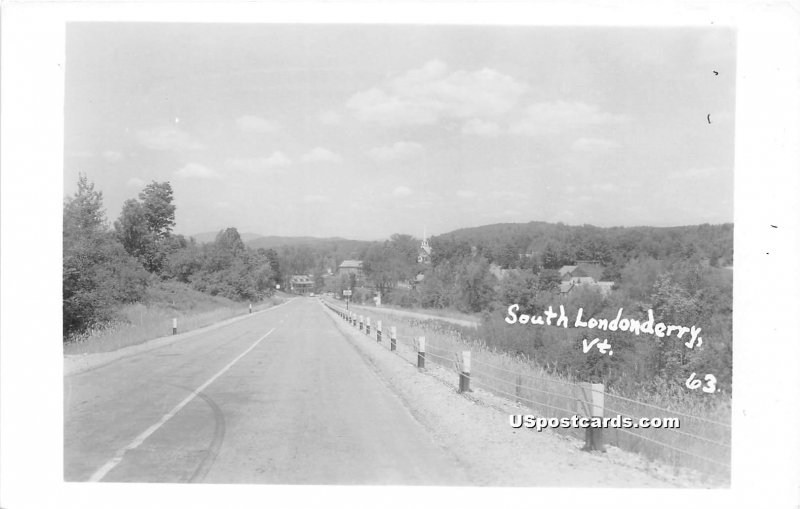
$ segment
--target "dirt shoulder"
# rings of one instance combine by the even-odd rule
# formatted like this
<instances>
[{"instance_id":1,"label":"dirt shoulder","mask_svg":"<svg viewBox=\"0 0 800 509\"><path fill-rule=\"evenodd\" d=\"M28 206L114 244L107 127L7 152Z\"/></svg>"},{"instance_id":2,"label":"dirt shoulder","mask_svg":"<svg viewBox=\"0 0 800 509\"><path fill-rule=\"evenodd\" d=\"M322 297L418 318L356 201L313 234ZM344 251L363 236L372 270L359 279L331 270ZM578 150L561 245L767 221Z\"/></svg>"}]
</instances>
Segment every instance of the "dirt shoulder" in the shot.
<instances>
[{"instance_id":1,"label":"dirt shoulder","mask_svg":"<svg viewBox=\"0 0 800 509\"><path fill-rule=\"evenodd\" d=\"M623 487L646 488L694 487L685 480L671 476L667 470L645 461L636 455L609 446L607 454L582 452L583 441L548 431L540 432L526 428L514 429L509 424L509 415L531 413L526 409L479 389L466 395L457 393L457 374L431 362L422 373L413 363L414 354L406 345L398 344L398 352L389 352L386 339L381 343L350 326L325 307L332 320L363 358L400 399L414 417L428 429L436 442L454 454L469 473L474 486L596 487Z\"/></svg>"}]
</instances>

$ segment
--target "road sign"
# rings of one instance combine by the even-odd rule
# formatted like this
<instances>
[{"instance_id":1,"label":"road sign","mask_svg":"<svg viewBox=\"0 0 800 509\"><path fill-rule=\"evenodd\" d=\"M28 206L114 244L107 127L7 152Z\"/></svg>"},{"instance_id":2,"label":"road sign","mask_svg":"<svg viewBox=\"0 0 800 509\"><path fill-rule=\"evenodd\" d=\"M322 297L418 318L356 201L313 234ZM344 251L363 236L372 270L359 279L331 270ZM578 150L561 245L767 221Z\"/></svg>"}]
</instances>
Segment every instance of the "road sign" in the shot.
<instances>
[{"instance_id":1,"label":"road sign","mask_svg":"<svg viewBox=\"0 0 800 509\"><path fill-rule=\"evenodd\" d=\"M351 296L352 294L352 290L343 290L343 295L346 296Z\"/></svg>"}]
</instances>

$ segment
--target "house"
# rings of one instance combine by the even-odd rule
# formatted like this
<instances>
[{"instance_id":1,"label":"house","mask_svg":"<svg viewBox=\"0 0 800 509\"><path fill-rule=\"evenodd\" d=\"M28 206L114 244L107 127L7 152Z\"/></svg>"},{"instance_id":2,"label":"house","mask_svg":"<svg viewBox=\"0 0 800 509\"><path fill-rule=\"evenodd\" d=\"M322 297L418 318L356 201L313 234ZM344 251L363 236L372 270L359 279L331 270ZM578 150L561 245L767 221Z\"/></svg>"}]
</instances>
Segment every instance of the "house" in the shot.
<instances>
[{"instance_id":1,"label":"house","mask_svg":"<svg viewBox=\"0 0 800 509\"><path fill-rule=\"evenodd\" d=\"M562 281L569 281L573 277L592 277L596 282L603 276L603 267L593 262L586 264L582 262L573 265L565 265L558 270Z\"/></svg>"},{"instance_id":2,"label":"house","mask_svg":"<svg viewBox=\"0 0 800 509\"><path fill-rule=\"evenodd\" d=\"M425 277L423 273L418 273L413 279L409 280L401 280L396 283L396 287L407 290L412 290L419 284L423 282Z\"/></svg>"},{"instance_id":3,"label":"house","mask_svg":"<svg viewBox=\"0 0 800 509\"><path fill-rule=\"evenodd\" d=\"M609 295L611 292L613 288L614 284L614 282L610 281L599 281L597 284L600 289L600 290L604 297Z\"/></svg>"},{"instance_id":4,"label":"house","mask_svg":"<svg viewBox=\"0 0 800 509\"><path fill-rule=\"evenodd\" d=\"M569 282L563 282L559 284L559 292L562 297L566 296L569 292L573 289L574 285L572 282L568 281Z\"/></svg>"},{"instance_id":5,"label":"house","mask_svg":"<svg viewBox=\"0 0 800 509\"><path fill-rule=\"evenodd\" d=\"M359 260L345 260L338 266L338 274L355 274L357 278L363 277L363 262Z\"/></svg>"},{"instance_id":6,"label":"house","mask_svg":"<svg viewBox=\"0 0 800 509\"><path fill-rule=\"evenodd\" d=\"M497 279L501 281L508 277L511 273L520 273L519 269L503 269L498 265L493 263L489 265L489 272L494 275Z\"/></svg>"},{"instance_id":7,"label":"house","mask_svg":"<svg viewBox=\"0 0 800 509\"><path fill-rule=\"evenodd\" d=\"M588 276L574 276L568 281L576 285L597 285L596 281L592 277Z\"/></svg>"},{"instance_id":8,"label":"house","mask_svg":"<svg viewBox=\"0 0 800 509\"><path fill-rule=\"evenodd\" d=\"M558 269L560 277L564 280L564 278L568 276L571 277L572 272L574 271L578 268L577 265L566 265Z\"/></svg>"},{"instance_id":9,"label":"house","mask_svg":"<svg viewBox=\"0 0 800 509\"><path fill-rule=\"evenodd\" d=\"M290 278L290 291L295 293L302 294L312 293L315 286L313 276L307 275L292 275Z\"/></svg>"},{"instance_id":10,"label":"house","mask_svg":"<svg viewBox=\"0 0 800 509\"><path fill-rule=\"evenodd\" d=\"M598 289L603 297L607 297L611 292L613 288L614 282L604 281L596 282L592 277L574 277L567 281L565 281L559 284L559 292L562 297L564 297L575 288L580 287L594 288Z\"/></svg>"}]
</instances>

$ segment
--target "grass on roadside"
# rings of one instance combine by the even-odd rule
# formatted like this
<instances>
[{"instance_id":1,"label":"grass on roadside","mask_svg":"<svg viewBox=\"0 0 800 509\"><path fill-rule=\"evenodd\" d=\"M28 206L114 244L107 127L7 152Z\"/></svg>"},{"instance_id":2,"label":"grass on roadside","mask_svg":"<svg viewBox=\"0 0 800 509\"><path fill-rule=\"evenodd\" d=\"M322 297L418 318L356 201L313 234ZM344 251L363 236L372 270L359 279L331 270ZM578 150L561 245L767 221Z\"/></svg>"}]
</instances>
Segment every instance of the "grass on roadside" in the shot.
<instances>
[{"instance_id":1,"label":"grass on roadside","mask_svg":"<svg viewBox=\"0 0 800 509\"><path fill-rule=\"evenodd\" d=\"M144 302L125 305L118 310L118 317L116 321L74 337L64 344L64 353L69 355L107 352L144 342L148 340L172 334L172 318L178 318L178 332L184 332L202 327L236 316L248 313L248 303L233 301L224 297L212 296L195 290L185 284L174 282L160 282L148 288ZM273 297L253 304L254 311L273 306L280 301L280 297Z\"/></svg>"},{"instance_id":2,"label":"grass on roadside","mask_svg":"<svg viewBox=\"0 0 800 509\"><path fill-rule=\"evenodd\" d=\"M477 315L464 313L456 310L446 309L404 307L390 304L382 304L380 309L373 304L365 303L363 304L354 304L358 307L368 308L377 312L383 309L388 309L403 312L417 313L437 317L475 322L479 323L481 318ZM345 301L333 299L326 299L333 304L341 307L345 307Z\"/></svg>"}]
</instances>

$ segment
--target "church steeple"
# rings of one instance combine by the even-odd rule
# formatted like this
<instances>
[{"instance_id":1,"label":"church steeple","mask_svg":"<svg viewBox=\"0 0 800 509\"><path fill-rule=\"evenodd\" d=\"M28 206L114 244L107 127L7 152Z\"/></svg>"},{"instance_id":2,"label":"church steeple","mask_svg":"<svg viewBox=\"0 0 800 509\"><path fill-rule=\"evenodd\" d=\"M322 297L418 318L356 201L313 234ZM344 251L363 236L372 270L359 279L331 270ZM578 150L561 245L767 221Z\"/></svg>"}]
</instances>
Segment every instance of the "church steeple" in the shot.
<instances>
[{"instance_id":1,"label":"church steeple","mask_svg":"<svg viewBox=\"0 0 800 509\"><path fill-rule=\"evenodd\" d=\"M423 264L427 264L431 263L431 248L428 242L426 233L426 229L424 226L423 231L423 236L421 244L418 253L418 263Z\"/></svg>"}]
</instances>

